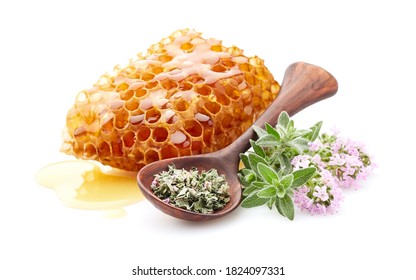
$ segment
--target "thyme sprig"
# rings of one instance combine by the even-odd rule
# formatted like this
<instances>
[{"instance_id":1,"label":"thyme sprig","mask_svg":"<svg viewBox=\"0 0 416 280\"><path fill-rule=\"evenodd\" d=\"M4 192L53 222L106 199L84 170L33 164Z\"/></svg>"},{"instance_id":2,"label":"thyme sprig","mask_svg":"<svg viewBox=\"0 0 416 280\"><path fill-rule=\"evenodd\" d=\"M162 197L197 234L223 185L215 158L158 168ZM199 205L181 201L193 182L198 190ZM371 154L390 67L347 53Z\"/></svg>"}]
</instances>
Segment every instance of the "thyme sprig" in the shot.
<instances>
[{"instance_id":1,"label":"thyme sprig","mask_svg":"<svg viewBox=\"0 0 416 280\"><path fill-rule=\"evenodd\" d=\"M243 200L241 204L242 207L249 208L266 204L271 210L275 206L279 213L290 220L294 220L294 204L292 199L295 188L302 186L312 178L316 172L316 167L308 167L297 170L293 170L291 161L295 156L299 155L308 150L308 143L312 142L318 137L322 122L317 123L309 129L295 129L294 122L286 112L282 112L278 119L277 125L274 127L266 123L265 128L255 127L255 131L258 136L258 140L250 142L252 149L239 155L245 167L239 171L238 175L243 188Z\"/></svg>"}]
</instances>

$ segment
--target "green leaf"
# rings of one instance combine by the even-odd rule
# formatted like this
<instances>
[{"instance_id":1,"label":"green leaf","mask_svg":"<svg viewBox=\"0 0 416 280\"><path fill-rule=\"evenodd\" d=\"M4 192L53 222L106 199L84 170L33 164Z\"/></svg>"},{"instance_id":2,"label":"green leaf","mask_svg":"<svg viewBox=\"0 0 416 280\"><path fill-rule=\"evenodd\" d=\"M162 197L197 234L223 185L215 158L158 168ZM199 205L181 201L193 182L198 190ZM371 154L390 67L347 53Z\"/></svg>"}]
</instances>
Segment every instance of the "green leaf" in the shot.
<instances>
[{"instance_id":1,"label":"green leaf","mask_svg":"<svg viewBox=\"0 0 416 280\"><path fill-rule=\"evenodd\" d=\"M306 135L306 138L310 141L312 142L316 140L319 135L323 122L321 121L317 123L310 128L311 132Z\"/></svg>"},{"instance_id":2,"label":"green leaf","mask_svg":"<svg viewBox=\"0 0 416 280\"><path fill-rule=\"evenodd\" d=\"M296 151L300 154L301 154L306 150L308 149L308 140L304 138L296 138L294 139L288 143L291 146L296 149Z\"/></svg>"},{"instance_id":3,"label":"green leaf","mask_svg":"<svg viewBox=\"0 0 416 280\"><path fill-rule=\"evenodd\" d=\"M240 153L240 158L243 163L245 168L250 169L251 167L249 162L248 157L246 154L242 153Z\"/></svg>"},{"instance_id":4,"label":"green leaf","mask_svg":"<svg viewBox=\"0 0 416 280\"><path fill-rule=\"evenodd\" d=\"M285 155L281 154L277 155L277 156L281 169L283 169L283 173L290 173L292 169L292 166L290 161Z\"/></svg>"},{"instance_id":5,"label":"green leaf","mask_svg":"<svg viewBox=\"0 0 416 280\"><path fill-rule=\"evenodd\" d=\"M294 131L296 130L294 125L294 121L291 119L290 119L287 125L287 130L290 131Z\"/></svg>"},{"instance_id":6,"label":"green leaf","mask_svg":"<svg viewBox=\"0 0 416 280\"><path fill-rule=\"evenodd\" d=\"M249 140L251 145L253 149L256 154L262 157L265 157L265 154L262 148L258 145L256 143L254 140L251 139Z\"/></svg>"},{"instance_id":7,"label":"green leaf","mask_svg":"<svg viewBox=\"0 0 416 280\"><path fill-rule=\"evenodd\" d=\"M259 189L264 188L265 185L267 185L267 182L259 181L254 181L256 182L252 182L252 186L253 185Z\"/></svg>"},{"instance_id":8,"label":"green leaf","mask_svg":"<svg viewBox=\"0 0 416 280\"><path fill-rule=\"evenodd\" d=\"M259 163L262 163L266 165L268 164L266 160L258 155L252 152L250 152L249 151L248 156L249 163L252 169L257 175L261 176L259 172L258 171L257 167Z\"/></svg>"},{"instance_id":9,"label":"green leaf","mask_svg":"<svg viewBox=\"0 0 416 280\"><path fill-rule=\"evenodd\" d=\"M251 185L249 181L248 183L245 179L245 176L243 174L239 173L237 175L239 179L241 185L245 188L249 187Z\"/></svg>"},{"instance_id":10,"label":"green leaf","mask_svg":"<svg viewBox=\"0 0 416 280\"><path fill-rule=\"evenodd\" d=\"M250 208L260 206L266 203L270 199L266 198L261 198L257 196L257 192L254 192L243 200L241 204L241 207L246 208Z\"/></svg>"},{"instance_id":11,"label":"green leaf","mask_svg":"<svg viewBox=\"0 0 416 280\"><path fill-rule=\"evenodd\" d=\"M257 177L254 171L249 169L244 169L242 173L243 173L244 177L244 181L251 183L252 182L256 180L257 178Z\"/></svg>"},{"instance_id":12,"label":"green leaf","mask_svg":"<svg viewBox=\"0 0 416 280\"><path fill-rule=\"evenodd\" d=\"M281 137L282 142L286 139L286 135L287 133L286 128L283 127L279 125L277 125L276 128L276 130Z\"/></svg>"},{"instance_id":13,"label":"green leaf","mask_svg":"<svg viewBox=\"0 0 416 280\"><path fill-rule=\"evenodd\" d=\"M286 217L281 208L280 201L281 198L276 198L275 203L276 208L280 214L284 217Z\"/></svg>"},{"instance_id":14,"label":"green leaf","mask_svg":"<svg viewBox=\"0 0 416 280\"><path fill-rule=\"evenodd\" d=\"M256 144L262 147L275 147L281 145L281 142L274 136L270 134L268 134L259 138L256 142Z\"/></svg>"},{"instance_id":15,"label":"green leaf","mask_svg":"<svg viewBox=\"0 0 416 280\"><path fill-rule=\"evenodd\" d=\"M274 186L270 186L269 184L269 186L261 190L257 193L257 196L261 198L271 198L276 196L276 188Z\"/></svg>"},{"instance_id":16,"label":"green leaf","mask_svg":"<svg viewBox=\"0 0 416 280\"><path fill-rule=\"evenodd\" d=\"M282 111L284 112L281 112L278 118L278 125L279 125L284 128L286 129L288 126L290 119L290 118L287 112L286 111Z\"/></svg>"},{"instance_id":17,"label":"green leaf","mask_svg":"<svg viewBox=\"0 0 416 280\"><path fill-rule=\"evenodd\" d=\"M291 174L284 176L280 181L280 182L283 186L286 189L290 188L292 185L294 178L295 177Z\"/></svg>"},{"instance_id":18,"label":"green leaf","mask_svg":"<svg viewBox=\"0 0 416 280\"><path fill-rule=\"evenodd\" d=\"M258 137L259 138L265 135L267 135L267 132L263 129L257 126L253 126L253 130L254 130Z\"/></svg>"},{"instance_id":19,"label":"green leaf","mask_svg":"<svg viewBox=\"0 0 416 280\"><path fill-rule=\"evenodd\" d=\"M276 197L272 197L272 199L271 197L267 203L267 205L271 211L272 209L272 208L275 203Z\"/></svg>"},{"instance_id":20,"label":"green leaf","mask_svg":"<svg viewBox=\"0 0 416 280\"><path fill-rule=\"evenodd\" d=\"M274 136L277 140L281 140L281 137L277 131L277 130L274 129L270 124L266 123L265 124L265 128L267 133L270 135Z\"/></svg>"},{"instance_id":21,"label":"green leaf","mask_svg":"<svg viewBox=\"0 0 416 280\"><path fill-rule=\"evenodd\" d=\"M252 182L249 186L245 187L243 191L243 196L248 196L253 192L259 191L259 190L264 188L266 184L265 182L261 182L255 181L257 182Z\"/></svg>"},{"instance_id":22,"label":"green leaf","mask_svg":"<svg viewBox=\"0 0 416 280\"><path fill-rule=\"evenodd\" d=\"M273 178L275 180L278 180L278 176L276 171L270 167L265 164L260 162L257 166L258 171L261 177L270 184L274 183L273 182Z\"/></svg>"},{"instance_id":23,"label":"green leaf","mask_svg":"<svg viewBox=\"0 0 416 280\"><path fill-rule=\"evenodd\" d=\"M306 138L306 134L307 135L312 131L309 129L298 129L300 130L296 130L292 135L293 138L303 137Z\"/></svg>"},{"instance_id":24,"label":"green leaf","mask_svg":"<svg viewBox=\"0 0 416 280\"><path fill-rule=\"evenodd\" d=\"M260 190L259 189L259 188L252 184L250 186L246 187L243 191L243 195L244 197L249 196L252 192Z\"/></svg>"},{"instance_id":25,"label":"green leaf","mask_svg":"<svg viewBox=\"0 0 416 280\"><path fill-rule=\"evenodd\" d=\"M284 197L286 193L286 190L284 186L281 182L277 180L273 180L273 186L275 186L276 190L276 195L280 198Z\"/></svg>"},{"instance_id":26,"label":"green leaf","mask_svg":"<svg viewBox=\"0 0 416 280\"><path fill-rule=\"evenodd\" d=\"M307 168L299 169L299 170L292 172L293 177L293 181L291 187L293 188L301 186L305 184L309 179L313 177L316 171L316 168L314 167L309 167Z\"/></svg>"},{"instance_id":27,"label":"green leaf","mask_svg":"<svg viewBox=\"0 0 416 280\"><path fill-rule=\"evenodd\" d=\"M290 220L293 220L294 218L294 204L292 198L287 195L282 198L276 200L276 206L279 211L282 215L286 217Z\"/></svg>"}]
</instances>

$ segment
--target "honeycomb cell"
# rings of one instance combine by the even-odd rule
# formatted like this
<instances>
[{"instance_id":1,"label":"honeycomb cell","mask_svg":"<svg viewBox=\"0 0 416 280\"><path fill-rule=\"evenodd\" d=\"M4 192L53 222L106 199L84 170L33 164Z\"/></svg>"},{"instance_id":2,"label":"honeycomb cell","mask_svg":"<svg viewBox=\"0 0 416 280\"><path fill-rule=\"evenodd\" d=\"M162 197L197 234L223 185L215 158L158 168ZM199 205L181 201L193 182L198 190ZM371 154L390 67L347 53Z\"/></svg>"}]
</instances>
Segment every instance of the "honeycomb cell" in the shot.
<instances>
[{"instance_id":1,"label":"honeycomb cell","mask_svg":"<svg viewBox=\"0 0 416 280\"><path fill-rule=\"evenodd\" d=\"M80 139L84 138L87 134L87 128L86 130L85 126L79 126L81 127L77 127L74 132L74 136L76 139Z\"/></svg>"},{"instance_id":2,"label":"honeycomb cell","mask_svg":"<svg viewBox=\"0 0 416 280\"><path fill-rule=\"evenodd\" d=\"M129 87L129 85L125 83L122 83L118 85L115 90L118 92L127 90Z\"/></svg>"},{"instance_id":3,"label":"honeycomb cell","mask_svg":"<svg viewBox=\"0 0 416 280\"><path fill-rule=\"evenodd\" d=\"M138 108L140 103L139 102L136 98L134 98L125 103L125 108L130 111L134 111Z\"/></svg>"},{"instance_id":4,"label":"honeycomb cell","mask_svg":"<svg viewBox=\"0 0 416 280\"><path fill-rule=\"evenodd\" d=\"M123 109L116 113L115 118L115 127L119 129L123 129L128 123L129 119L129 113L124 109Z\"/></svg>"},{"instance_id":5,"label":"honeycomb cell","mask_svg":"<svg viewBox=\"0 0 416 280\"><path fill-rule=\"evenodd\" d=\"M151 73L147 72L144 72L141 76L141 78L142 80L147 82L148 81L152 80L153 79L155 75Z\"/></svg>"},{"instance_id":6,"label":"honeycomb cell","mask_svg":"<svg viewBox=\"0 0 416 280\"><path fill-rule=\"evenodd\" d=\"M247 63L243 63L239 65L239 69L243 72L248 72L252 69L250 69L250 65Z\"/></svg>"},{"instance_id":7,"label":"honeycomb cell","mask_svg":"<svg viewBox=\"0 0 416 280\"><path fill-rule=\"evenodd\" d=\"M233 119L233 116L227 113L226 115L225 113L221 121L221 125L223 128L227 128L231 127Z\"/></svg>"},{"instance_id":8,"label":"honeycomb cell","mask_svg":"<svg viewBox=\"0 0 416 280\"><path fill-rule=\"evenodd\" d=\"M212 88L210 86L206 85L198 85L200 86L195 86L194 91L195 89L195 92L201 95L205 95L206 96L210 95L212 92Z\"/></svg>"},{"instance_id":9,"label":"honeycomb cell","mask_svg":"<svg viewBox=\"0 0 416 280\"><path fill-rule=\"evenodd\" d=\"M213 45L209 48L213 51L216 52L222 52L222 46L220 45Z\"/></svg>"},{"instance_id":10,"label":"honeycomb cell","mask_svg":"<svg viewBox=\"0 0 416 280\"><path fill-rule=\"evenodd\" d=\"M145 87L147 88L145 89L152 89L156 88L159 84L159 82L157 81L149 81Z\"/></svg>"},{"instance_id":11,"label":"honeycomb cell","mask_svg":"<svg viewBox=\"0 0 416 280\"><path fill-rule=\"evenodd\" d=\"M198 121L192 120L186 120L184 124L184 128L187 133L194 137L198 137L202 135L202 131L203 129L201 125Z\"/></svg>"},{"instance_id":12,"label":"honeycomb cell","mask_svg":"<svg viewBox=\"0 0 416 280\"><path fill-rule=\"evenodd\" d=\"M97 151L96 147L92 144L87 144L86 146L85 144L84 151L84 155L88 157L93 157L97 155Z\"/></svg>"},{"instance_id":13,"label":"honeycomb cell","mask_svg":"<svg viewBox=\"0 0 416 280\"><path fill-rule=\"evenodd\" d=\"M246 73L245 74L245 78L246 82L252 86L254 86L256 83L256 79L254 75L252 73L248 72Z\"/></svg>"},{"instance_id":14,"label":"honeycomb cell","mask_svg":"<svg viewBox=\"0 0 416 280\"><path fill-rule=\"evenodd\" d=\"M67 114L62 151L82 159L94 159L104 164L131 171L137 171L151 162L166 158L212 152L222 149L242 134L260 115L278 94L280 87L259 57L246 57L238 47L226 47L217 39L205 39L196 31L186 29L177 31L148 48L147 52L138 54L136 58L131 59L126 67L117 66L111 74L102 75L90 89L83 90L78 94L74 104Z\"/></svg>"},{"instance_id":15,"label":"honeycomb cell","mask_svg":"<svg viewBox=\"0 0 416 280\"><path fill-rule=\"evenodd\" d=\"M163 127L158 127L153 130L153 139L157 142L162 142L166 141L169 135L169 133L167 129Z\"/></svg>"},{"instance_id":16,"label":"honeycomb cell","mask_svg":"<svg viewBox=\"0 0 416 280\"><path fill-rule=\"evenodd\" d=\"M172 56L166 55L161 55L160 57L159 55L159 60L162 62L170 62L173 58Z\"/></svg>"},{"instance_id":17,"label":"honeycomb cell","mask_svg":"<svg viewBox=\"0 0 416 280\"><path fill-rule=\"evenodd\" d=\"M164 159L178 157L178 149L174 146L170 144L168 144L168 145L162 148L161 151L161 155L162 159Z\"/></svg>"},{"instance_id":18,"label":"honeycomb cell","mask_svg":"<svg viewBox=\"0 0 416 280\"><path fill-rule=\"evenodd\" d=\"M254 96L252 100L252 104L255 108L256 107L260 106L261 102L261 100L258 96Z\"/></svg>"},{"instance_id":19,"label":"honeycomb cell","mask_svg":"<svg viewBox=\"0 0 416 280\"><path fill-rule=\"evenodd\" d=\"M135 90L135 96L138 98L140 98L146 95L147 93L147 89L141 88L139 88Z\"/></svg>"},{"instance_id":20,"label":"honeycomb cell","mask_svg":"<svg viewBox=\"0 0 416 280\"><path fill-rule=\"evenodd\" d=\"M232 67L235 66L235 61L234 63L231 59L227 58L222 58L221 60L221 64L225 66L226 68L227 66L227 69Z\"/></svg>"},{"instance_id":21,"label":"honeycomb cell","mask_svg":"<svg viewBox=\"0 0 416 280\"><path fill-rule=\"evenodd\" d=\"M212 71L217 72L223 72L227 71L227 68L225 66L218 64L220 65L215 65L212 67Z\"/></svg>"},{"instance_id":22,"label":"honeycomb cell","mask_svg":"<svg viewBox=\"0 0 416 280\"><path fill-rule=\"evenodd\" d=\"M97 148L98 152L98 156L101 158L108 158L112 155L111 151L110 146L107 142L101 142L98 146Z\"/></svg>"},{"instance_id":23,"label":"honeycomb cell","mask_svg":"<svg viewBox=\"0 0 416 280\"><path fill-rule=\"evenodd\" d=\"M168 91L170 90L174 90L178 88L178 83L175 81L168 79L161 81L161 83L160 83L162 88Z\"/></svg>"},{"instance_id":24,"label":"honeycomb cell","mask_svg":"<svg viewBox=\"0 0 416 280\"><path fill-rule=\"evenodd\" d=\"M111 142L112 154L115 157L122 157L124 153L123 152L123 144L120 138L116 140Z\"/></svg>"},{"instance_id":25,"label":"honeycomb cell","mask_svg":"<svg viewBox=\"0 0 416 280\"><path fill-rule=\"evenodd\" d=\"M230 103L230 99L224 94L219 92L216 94L216 98L217 102L218 102L223 105L228 106Z\"/></svg>"},{"instance_id":26,"label":"honeycomb cell","mask_svg":"<svg viewBox=\"0 0 416 280\"><path fill-rule=\"evenodd\" d=\"M192 153L193 154L201 154L202 152L203 147L203 143L200 141L193 141L192 144L192 149L191 147Z\"/></svg>"},{"instance_id":27,"label":"honeycomb cell","mask_svg":"<svg viewBox=\"0 0 416 280\"><path fill-rule=\"evenodd\" d=\"M154 150L148 150L145 154L145 161L148 163L154 162L159 160L159 154Z\"/></svg>"},{"instance_id":28,"label":"honeycomb cell","mask_svg":"<svg viewBox=\"0 0 416 280\"><path fill-rule=\"evenodd\" d=\"M136 137L135 133L132 131L128 131L123 137L124 146L128 148L130 148L134 145Z\"/></svg>"},{"instance_id":29,"label":"honeycomb cell","mask_svg":"<svg viewBox=\"0 0 416 280\"><path fill-rule=\"evenodd\" d=\"M140 125L137 129L136 136L137 134L137 139L140 141L146 141L150 136L151 132L150 128L146 127L147 126Z\"/></svg>"},{"instance_id":30,"label":"honeycomb cell","mask_svg":"<svg viewBox=\"0 0 416 280\"><path fill-rule=\"evenodd\" d=\"M171 143L179 145L179 144L183 144L187 139L186 135L181 131L179 130L171 134L170 143L171 141Z\"/></svg>"},{"instance_id":31,"label":"honeycomb cell","mask_svg":"<svg viewBox=\"0 0 416 280\"><path fill-rule=\"evenodd\" d=\"M209 100L205 100L204 105L207 110L211 113L214 114L218 113L221 109L221 105L219 103L210 101Z\"/></svg>"},{"instance_id":32,"label":"honeycomb cell","mask_svg":"<svg viewBox=\"0 0 416 280\"><path fill-rule=\"evenodd\" d=\"M123 91L120 95L120 97L121 99L126 101L131 99L134 95L135 94L134 91L130 90L126 90L128 91Z\"/></svg>"},{"instance_id":33,"label":"honeycomb cell","mask_svg":"<svg viewBox=\"0 0 416 280\"><path fill-rule=\"evenodd\" d=\"M230 85L225 85L225 91L226 95L232 99L236 100L239 99L240 95L241 95L240 91L236 88Z\"/></svg>"},{"instance_id":34,"label":"honeycomb cell","mask_svg":"<svg viewBox=\"0 0 416 280\"><path fill-rule=\"evenodd\" d=\"M158 109L154 108L152 108L146 111L146 119L148 123L153 123L157 122L160 118L161 117L161 113Z\"/></svg>"},{"instance_id":35,"label":"honeycomb cell","mask_svg":"<svg viewBox=\"0 0 416 280\"><path fill-rule=\"evenodd\" d=\"M143 152L137 149L132 152L132 153L136 162L140 162L144 160L144 156Z\"/></svg>"},{"instance_id":36,"label":"honeycomb cell","mask_svg":"<svg viewBox=\"0 0 416 280\"><path fill-rule=\"evenodd\" d=\"M187 91L192 89L193 88L193 84L189 82L181 82L178 87L179 90L183 91Z\"/></svg>"},{"instance_id":37,"label":"honeycomb cell","mask_svg":"<svg viewBox=\"0 0 416 280\"><path fill-rule=\"evenodd\" d=\"M174 104L173 108L178 111L186 111L189 107L190 106L188 102L182 99L178 101Z\"/></svg>"},{"instance_id":38,"label":"honeycomb cell","mask_svg":"<svg viewBox=\"0 0 416 280\"><path fill-rule=\"evenodd\" d=\"M114 126L114 118L112 117L107 118L109 119L104 119L104 123L102 125L101 129L102 133L107 134L111 134L113 132Z\"/></svg>"},{"instance_id":39,"label":"honeycomb cell","mask_svg":"<svg viewBox=\"0 0 416 280\"><path fill-rule=\"evenodd\" d=\"M181 45L181 49L185 52L192 52L192 51L194 47L194 45L188 42L186 43L185 43Z\"/></svg>"},{"instance_id":40,"label":"honeycomb cell","mask_svg":"<svg viewBox=\"0 0 416 280\"><path fill-rule=\"evenodd\" d=\"M152 73L156 75L161 73L164 72L164 68L159 66L156 66L152 68Z\"/></svg>"},{"instance_id":41,"label":"honeycomb cell","mask_svg":"<svg viewBox=\"0 0 416 280\"><path fill-rule=\"evenodd\" d=\"M141 115L134 115L129 117L129 122L133 125L137 125L141 124L144 119L144 114L139 114Z\"/></svg>"},{"instance_id":42,"label":"honeycomb cell","mask_svg":"<svg viewBox=\"0 0 416 280\"><path fill-rule=\"evenodd\" d=\"M212 143L213 135L213 129L211 128L204 128L203 135L203 139L204 143L208 146Z\"/></svg>"},{"instance_id":43,"label":"honeycomb cell","mask_svg":"<svg viewBox=\"0 0 416 280\"><path fill-rule=\"evenodd\" d=\"M265 89L262 93L262 100L268 100L272 98L272 95L270 91L266 90Z\"/></svg>"}]
</instances>

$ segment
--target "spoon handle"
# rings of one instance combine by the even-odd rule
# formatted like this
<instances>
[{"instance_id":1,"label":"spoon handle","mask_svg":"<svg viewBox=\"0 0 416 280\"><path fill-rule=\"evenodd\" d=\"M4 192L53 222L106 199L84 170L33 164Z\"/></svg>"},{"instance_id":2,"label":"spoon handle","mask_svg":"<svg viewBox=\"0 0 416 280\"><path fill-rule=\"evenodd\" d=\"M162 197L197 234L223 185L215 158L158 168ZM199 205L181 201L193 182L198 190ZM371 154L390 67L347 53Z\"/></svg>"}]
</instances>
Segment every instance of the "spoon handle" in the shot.
<instances>
[{"instance_id":1,"label":"spoon handle","mask_svg":"<svg viewBox=\"0 0 416 280\"><path fill-rule=\"evenodd\" d=\"M255 139L255 133L252 126L264 127L266 122L273 126L276 125L278 117L282 111L286 111L291 116L312 104L332 96L337 92L338 84L335 78L327 71L317 66L302 62L298 62L292 64L286 69L281 88L276 99L260 117L256 121L249 129L227 148L227 154L232 155L236 155L250 148L249 139Z\"/></svg>"}]
</instances>

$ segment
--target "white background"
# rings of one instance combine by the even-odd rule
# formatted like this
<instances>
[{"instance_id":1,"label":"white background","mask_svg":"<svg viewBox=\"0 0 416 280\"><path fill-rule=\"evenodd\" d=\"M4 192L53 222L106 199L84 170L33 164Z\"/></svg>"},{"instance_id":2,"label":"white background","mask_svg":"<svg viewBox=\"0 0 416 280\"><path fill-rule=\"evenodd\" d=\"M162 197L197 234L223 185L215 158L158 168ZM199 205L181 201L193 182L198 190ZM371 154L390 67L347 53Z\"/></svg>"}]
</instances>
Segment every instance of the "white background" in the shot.
<instances>
[{"instance_id":1,"label":"white background","mask_svg":"<svg viewBox=\"0 0 416 280\"><path fill-rule=\"evenodd\" d=\"M284 266L287 279L414 279L415 219L414 140L410 134L414 131L415 59L415 19L411 1L288 1L160 1L102 1L98 3L66 1L2 1L0 5L0 154L2 162L0 188L0 279L132 279L131 270L137 266L179 267L189 265L195 268L206 267L223 269L227 266ZM237 209L232 215L214 222L194 224L176 220L161 213L145 201L127 207L128 216L118 219L105 219L97 212L72 209L63 206L53 192L36 184L34 175L43 165L70 158L59 153L61 132L67 111L79 91L92 85L99 76L117 64L123 64L153 43L181 28L193 28L207 36L222 39L225 45L235 45L245 50L246 55L259 55L280 83L286 66L296 61L304 61L322 66L338 78L339 90L336 96L304 110L294 117L297 127L306 127L320 120L324 120L326 130L335 125L342 130L343 135L366 143L379 166L360 191L348 191L340 212L334 216L314 217L298 212L295 221L291 222L264 207L256 209ZM211 279L249 279L244 277L217 276ZM250 279L279 279L265 276Z\"/></svg>"}]
</instances>

